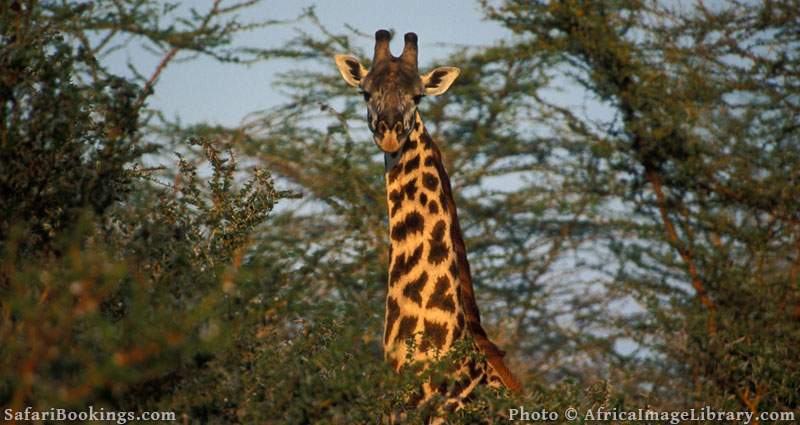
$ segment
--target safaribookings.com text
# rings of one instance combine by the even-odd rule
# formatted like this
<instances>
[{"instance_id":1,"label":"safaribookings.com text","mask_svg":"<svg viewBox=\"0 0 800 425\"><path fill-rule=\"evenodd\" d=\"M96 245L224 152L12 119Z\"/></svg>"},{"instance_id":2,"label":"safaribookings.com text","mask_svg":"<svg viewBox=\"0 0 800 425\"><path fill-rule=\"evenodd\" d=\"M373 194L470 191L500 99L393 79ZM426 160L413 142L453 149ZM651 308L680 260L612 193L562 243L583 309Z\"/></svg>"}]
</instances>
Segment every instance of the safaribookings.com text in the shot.
<instances>
[{"instance_id":1,"label":"safaribookings.com text","mask_svg":"<svg viewBox=\"0 0 800 425\"><path fill-rule=\"evenodd\" d=\"M58 408L51 408L42 410L38 410L31 407L27 407L23 409L17 410L10 408L5 408L2 413L2 419L5 421L22 421L26 422L55 421L80 421L89 422L93 421L104 422L112 422L121 425L135 421L176 421L176 414L173 412L143 412L139 413L127 411L113 411L102 408L97 409L92 406L88 406L86 410L77 411Z\"/></svg>"}]
</instances>

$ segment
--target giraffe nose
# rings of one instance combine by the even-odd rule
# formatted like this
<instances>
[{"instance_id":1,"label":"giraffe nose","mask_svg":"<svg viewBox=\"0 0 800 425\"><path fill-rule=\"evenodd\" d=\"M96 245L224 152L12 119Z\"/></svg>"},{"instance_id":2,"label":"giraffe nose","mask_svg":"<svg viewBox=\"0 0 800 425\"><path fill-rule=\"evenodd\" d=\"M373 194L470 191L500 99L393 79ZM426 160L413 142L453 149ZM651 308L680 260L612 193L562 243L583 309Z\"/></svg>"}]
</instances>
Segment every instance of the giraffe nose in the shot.
<instances>
[{"instance_id":1,"label":"giraffe nose","mask_svg":"<svg viewBox=\"0 0 800 425\"><path fill-rule=\"evenodd\" d=\"M389 131L393 131L397 134L403 134L403 125L402 120L394 120L394 124L387 123L387 121L381 120L378 124L376 129L377 133L381 134Z\"/></svg>"}]
</instances>

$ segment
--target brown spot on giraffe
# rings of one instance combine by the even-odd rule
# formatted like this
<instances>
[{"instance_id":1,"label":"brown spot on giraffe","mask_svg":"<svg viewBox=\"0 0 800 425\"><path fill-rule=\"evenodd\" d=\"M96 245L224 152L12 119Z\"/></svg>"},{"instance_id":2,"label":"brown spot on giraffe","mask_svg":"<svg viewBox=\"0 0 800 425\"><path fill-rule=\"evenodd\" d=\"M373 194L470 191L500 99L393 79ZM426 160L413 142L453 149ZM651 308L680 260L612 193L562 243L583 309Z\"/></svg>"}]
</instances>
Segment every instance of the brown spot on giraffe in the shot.
<instances>
[{"instance_id":1,"label":"brown spot on giraffe","mask_svg":"<svg viewBox=\"0 0 800 425\"><path fill-rule=\"evenodd\" d=\"M393 190L389 195L390 216L394 216L402 207L405 194L404 191L397 190Z\"/></svg>"},{"instance_id":2,"label":"brown spot on giraffe","mask_svg":"<svg viewBox=\"0 0 800 425\"><path fill-rule=\"evenodd\" d=\"M400 279L414 269L421 258L424 246L423 244L419 244L407 258L405 253L398 254L395 258L391 267L389 283L392 286L397 283Z\"/></svg>"},{"instance_id":3,"label":"brown spot on giraffe","mask_svg":"<svg viewBox=\"0 0 800 425\"><path fill-rule=\"evenodd\" d=\"M448 332L448 329L446 325L427 320L424 320L424 329L422 337L422 342L420 348L423 351L429 351L431 343L437 350L442 350L445 344Z\"/></svg>"},{"instance_id":4,"label":"brown spot on giraffe","mask_svg":"<svg viewBox=\"0 0 800 425\"><path fill-rule=\"evenodd\" d=\"M335 59L339 70L346 82L364 91L368 114L368 124L373 136L373 142L384 152L385 174L391 250L394 256L391 261L387 294L384 348L386 360L398 370L408 361L427 363L433 359L434 351L447 352L458 339L468 338L486 355L486 360L465 359L463 365L452 372L450 387L423 383L419 400L408 400L415 405L430 400L437 391L446 397L438 409L459 409L469 399L473 389L479 384L499 382L515 391L519 385L502 360L503 353L490 341L482 327L473 291L471 277L451 186L440 151L424 126L416 106L422 97L441 95L449 88L460 71L455 67L442 67L421 75L417 67L417 36L412 33L406 34L404 52L397 58L389 51L390 33L381 29L377 34L372 69L365 68L354 56L337 55ZM412 338L416 343L411 357L406 357L406 341Z\"/></svg>"},{"instance_id":5,"label":"brown spot on giraffe","mask_svg":"<svg viewBox=\"0 0 800 425\"><path fill-rule=\"evenodd\" d=\"M422 233L424 226L424 218L418 211L412 211L405 216L403 220L394 225L391 229L391 238L397 242L401 242L405 240L408 235L415 233Z\"/></svg>"},{"instance_id":6,"label":"brown spot on giraffe","mask_svg":"<svg viewBox=\"0 0 800 425\"><path fill-rule=\"evenodd\" d=\"M456 325L452 330L452 340L454 341L459 339L462 337L464 328L464 318L463 314L458 314L457 319Z\"/></svg>"},{"instance_id":7,"label":"brown spot on giraffe","mask_svg":"<svg viewBox=\"0 0 800 425\"><path fill-rule=\"evenodd\" d=\"M417 279L410 282L405 286L403 290L403 294L406 298L410 299L420 305L422 304L421 293L425 286L428 280L428 273L424 270L421 275Z\"/></svg>"},{"instance_id":8,"label":"brown spot on giraffe","mask_svg":"<svg viewBox=\"0 0 800 425\"><path fill-rule=\"evenodd\" d=\"M394 342L397 343L405 344L406 340L410 339L414 334L415 329L418 321L418 317L414 316L406 316L401 319L397 335Z\"/></svg>"},{"instance_id":9,"label":"brown spot on giraffe","mask_svg":"<svg viewBox=\"0 0 800 425\"><path fill-rule=\"evenodd\" d=\"M403 146L402 150L405 152L411 150L416 150L417 146L417 142L418 141L409 139ZM414 125L414 130L418 130L418 124L416 121Z\"/></svg>"},{"instance_id":10,"label":"brown spot on giraffe","mask_svg":"<svg viewBox=\"0 0 800 425\"><path fill-rule=\"evenodd\" d=\"M404 169L404 173L407 174L413 171L419 167L420 163L420 157L421 156L417 155L416 156L406 162L405 163Z\"/></svg>"},{"instance_id":11,"label":"brown spot on giraffe","mask_svg":"<svg viewBox=\"0 0 800 425\"><path fill-rule=\"evenodd\" d=\"M444 220L439 220L435 226L431 234L431 238L428 240L429 246L428 262L434 265L438 265L447 259L450 252L444 239L446 224Z\"/></svg>"},{"instance_id":12,"label":"brown spot on giraffe","mask_svg":"<svg viewBox=\"0 0 800 425\"><path fill-rule=\"evenodd\" d=\"M450 264L450 265L448 269L453 279L458 279L459 275L458 262L454 259L453 259Z\"/></svg>"},{"instance_id":13,"label":"brown spot on giraffe","mask_svg":"<svg viewBox=\"0 0 800 425\"><path fill-rule=\"evenodd\" d=\"M402 172L402 168L400 167L395 167L395 168L391 170L388 174L388 176L387 180L390 182L394 182L399 176Z\"/></svg>"},{"instance_id":14,"label":"brown spot on giraffe","mask_svg":"<svg viewBox=\"0 0 800 425\"><path fill-rule=\"evenodd\" d=\"M396 300L391 297L387 298L385 329L384 342L387 343L395 322L399 316L399 306Z\"/></svg>"},{"instance_id":15,"label":"brown spot on giraffe","mask_svg":"<svg viewBox=\"0 0 800 425\"><path fill-rule=\"evenodd\" d=\"M450 279L446 276L441 276L436 280L435 288L426 305L427 309L437 308L452 313L456 311L453 295L449 293L451 286Z\"/></svg>"},{"instance_id":16,"label":"brown spot on giraffe","mask_svg":"<svg viewBox=\"0 0 800 425\"><path fill-rule=\"evenodd\" d=\"M428 206L428 210L431 215L435 215L438 214L439 210L439 208L437 202L433 200L431 200Z\"/></svg>"},{"instance_id":17,"label":"brown spot on giraffe","mask_svg":"<svg viewBox=\"0 0 800 425\"><path fill-rule=\"evenodd\" d=\"M424 187L430 191L435 193L438 187L439 179L432 174L424 171L422 180Z\"/></svg>"},{"instance_id":18,"label":"brown spot on giraffe","mask_svg":"<svg viewBox=\"0 0 800 425\"><path fill-rule=\"evenodd\" d=\"M416 183L416 178L414 178L409 181L403 186L403 191L408 199L408 200L413 201L415 197L415 195L418 189Z\"/></svg>"}]
</instances>

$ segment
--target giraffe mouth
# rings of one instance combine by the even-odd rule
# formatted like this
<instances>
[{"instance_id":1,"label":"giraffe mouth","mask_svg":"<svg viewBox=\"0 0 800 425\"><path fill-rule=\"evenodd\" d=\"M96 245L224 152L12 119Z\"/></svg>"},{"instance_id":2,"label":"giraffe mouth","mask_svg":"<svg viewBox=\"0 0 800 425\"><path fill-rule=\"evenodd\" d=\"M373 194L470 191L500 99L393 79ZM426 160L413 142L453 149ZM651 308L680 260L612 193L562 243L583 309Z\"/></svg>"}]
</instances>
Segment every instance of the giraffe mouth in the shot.
<instances>
[{"instance_id":1,"label":"giraffe mouth","mask_svg":"<svg viewBox=\"0 0 800 425\"><path fill-rule=\"evenodd\" d=\"M398 134L394 131L388 131L380 135L375 135L374 140L377 146L383 151L387 153L392 153L397 152L401 148L405 138L403 134Z\"/></svg>"}]
</instances>

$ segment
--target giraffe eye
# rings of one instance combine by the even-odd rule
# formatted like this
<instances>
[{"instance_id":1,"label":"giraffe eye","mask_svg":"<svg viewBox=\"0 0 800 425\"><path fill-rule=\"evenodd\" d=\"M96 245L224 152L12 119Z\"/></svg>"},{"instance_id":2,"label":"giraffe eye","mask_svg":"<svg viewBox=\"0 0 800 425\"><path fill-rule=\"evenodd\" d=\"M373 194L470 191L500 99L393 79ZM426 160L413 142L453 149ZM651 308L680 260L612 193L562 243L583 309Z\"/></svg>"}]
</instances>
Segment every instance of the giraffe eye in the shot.
<instances>
[{"instance_id":1,"label":"giraffe eye","mask_svg":"<svg viewBox=\"0 0 800 425\"><path fill-rule=\"evenodd\" d=\"M369 101L371 97L370 93L369 93L365 91L361 91L361 93L363 96L365 101Z\"/></svg>"},{"instance_id":2,"label":"giraffe eye","mask_svg":"<svg viewBox=\"0 0 800 425\"><path fill-rule=\"evenodd\" d=\"M413 100L415 104L419 104L419 103L424 95L420 94L413 97Z\"/></svg>"}]
</instances>

